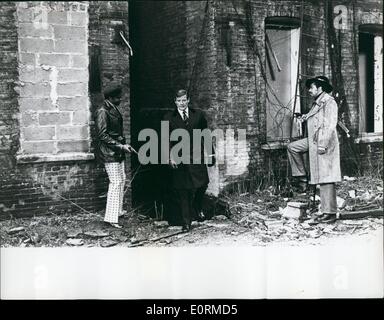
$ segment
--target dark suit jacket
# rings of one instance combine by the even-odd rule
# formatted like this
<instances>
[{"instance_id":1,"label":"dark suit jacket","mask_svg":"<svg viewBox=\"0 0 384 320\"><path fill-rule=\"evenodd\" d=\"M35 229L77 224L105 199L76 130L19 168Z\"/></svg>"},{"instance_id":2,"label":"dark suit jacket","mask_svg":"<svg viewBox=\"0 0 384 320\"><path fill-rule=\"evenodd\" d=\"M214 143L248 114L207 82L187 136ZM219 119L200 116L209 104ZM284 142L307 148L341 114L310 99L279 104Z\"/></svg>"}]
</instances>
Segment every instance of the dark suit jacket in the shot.
<instances>
[{"instance_id":1,"label":"dark suit jacket","mask_svg":"<svg viewBox=\"0 0 384 320\"><path fill-rule=\"evenodd\" d=\"M193 157L194 153L193 142L193 129L200 129L202 130L207 128L207 121L202 111L189 108L189 114L188 125L185 124L180 115L177 109L168 113L164 116L163 121L169 121L170 134L174 130L179 128L186 129L189 134L189 152L188 156L190 160L190 164L178 164L178 168L174 169L168 167L170 180L166 182L169 187L176 189L195 189L207 185L209 182L207 167L204 163L204 148L203 141L199 141L201 148L201 164L193 164ZM179 142L170 142L170 150L171 148Z\"/></svg>"},{"instance_id":2,"label":"dark suit jacket","mask_svg":"<svg viewBox=\"0 0 384 320\"><path fill-rule=\"evenodd\" d=\"M97 109L95 117L95 121L98 137L96 157L103 163L108 162L122 162L125 158L125 154L122 148L126 141L123 132L123 120L120 111L115 107L105 101L104 104Z\"/></svg>"}]
</instances>

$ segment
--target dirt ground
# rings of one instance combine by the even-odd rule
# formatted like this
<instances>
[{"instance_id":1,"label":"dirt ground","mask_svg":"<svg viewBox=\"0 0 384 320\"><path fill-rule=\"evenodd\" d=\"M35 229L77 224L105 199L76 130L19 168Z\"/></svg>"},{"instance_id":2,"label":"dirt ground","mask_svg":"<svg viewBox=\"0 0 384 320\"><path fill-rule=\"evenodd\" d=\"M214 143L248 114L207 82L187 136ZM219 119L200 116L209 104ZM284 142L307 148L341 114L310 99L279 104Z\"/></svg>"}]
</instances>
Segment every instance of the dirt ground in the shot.
<instances>
[{"instance_id":1,"label":"dirt ground","mask_svg":"<svg viewBox=\"0 0 384 320\"><path fill-rule=\"evenodd\" d=\"M314 245L326 243L337 237L348 239L383 238L383 216L382 212L383 190L383 182L379 179L364 177L358 179L346 177L337 187L341 217L334 223L328 224L324 223L312 226L304 219L286 218L283 213L289 201L310 202L310 196L298 195L287 199L273 193L270 189L249 193L227 195L224 200L228 203L229 211L215 216L211 219L200 222L194 221L190 233L181 233L181 227L169 226L167 222L154 219L138 213L138 211L129 212L119 220L124 228L118 229L105 225L103 221L104 211L92 213L77 212L58 215L50 214L28 218L4 220L0 222L0 243L2 247L62 247L69 246L92 247L131 247L148 246L165 247L194 246L264 246L284 243L290 245L312 244ZM371 213L356 217L353 213L362 209ZM317 199L316 206L320 203Z\"/></svg>"}]
</instances>

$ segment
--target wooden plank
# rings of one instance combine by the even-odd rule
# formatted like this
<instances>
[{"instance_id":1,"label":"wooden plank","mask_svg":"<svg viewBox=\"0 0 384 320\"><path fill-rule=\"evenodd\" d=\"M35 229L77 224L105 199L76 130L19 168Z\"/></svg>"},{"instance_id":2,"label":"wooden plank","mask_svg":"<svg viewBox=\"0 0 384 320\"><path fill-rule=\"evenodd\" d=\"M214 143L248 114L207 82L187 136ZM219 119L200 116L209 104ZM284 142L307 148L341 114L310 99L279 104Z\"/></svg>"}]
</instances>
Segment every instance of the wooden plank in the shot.
<instances>
[{"instance_id":1,"label":"wooden plank","mask_svg":"<svg viewBox=\"0 0 384 320\"><path fill-rule=\"evenodd\" d=\"M375 209L356 211L344 211L340 212L340 219L355 219L369 217L377 217L382 216L384 215L383 210L383 208L377 208L379 209Z\"/></svg>"}]
</instances>

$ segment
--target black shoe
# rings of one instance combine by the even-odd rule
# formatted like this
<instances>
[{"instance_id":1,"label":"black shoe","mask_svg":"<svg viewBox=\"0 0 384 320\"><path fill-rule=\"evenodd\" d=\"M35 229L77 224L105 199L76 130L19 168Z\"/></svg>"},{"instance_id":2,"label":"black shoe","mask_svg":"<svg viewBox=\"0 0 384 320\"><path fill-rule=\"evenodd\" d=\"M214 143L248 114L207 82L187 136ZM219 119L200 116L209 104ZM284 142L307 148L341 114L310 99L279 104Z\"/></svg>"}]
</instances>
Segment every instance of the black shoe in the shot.
<instances>
[{"instance_id":1,"label":"black shoe","mask_svg":"<svg viewBox=\"0 0 384 320\"><path fill-rule=\"evenodd\" d=\"M191 225L183 225L182 228L182 232L189 232L191 229Z\"/></svg>"},{"instance_id":2,"label":"black shoe","mask_svg":"<svg viewBox=\"0 0 384 320\"><path fill-rule=\"evenodd\" d=\"M336 215L337 214L325 214L318 219L320 223L333 223L337 220Z\"/></svg>"},{"instance_id":3,"label":"black shoe","mask_svg":"<svg viewBox=\"0 0 384 320\"><path fill-rule=\"evenodd\" d=\"M309 190L308 181L303 179L299 179L301 180L296 180L292 185L294 192L301 193L305 193Z\"/></svg>"}]
</instances>

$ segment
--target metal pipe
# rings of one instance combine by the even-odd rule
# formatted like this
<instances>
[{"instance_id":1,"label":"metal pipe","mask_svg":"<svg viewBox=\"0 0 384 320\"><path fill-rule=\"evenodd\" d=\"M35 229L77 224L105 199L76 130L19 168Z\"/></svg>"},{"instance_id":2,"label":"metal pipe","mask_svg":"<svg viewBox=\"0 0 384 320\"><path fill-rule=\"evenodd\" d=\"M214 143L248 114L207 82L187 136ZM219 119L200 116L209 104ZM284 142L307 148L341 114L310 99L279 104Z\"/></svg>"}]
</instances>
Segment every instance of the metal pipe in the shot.
<instances>
[{"instance_id":1,"label":"metal pipe","mask_svg":"<svg viewBox=\"0 0 384 320\"><path fill-rule=\"evenodd\" d=\"M126 40L122 31L119 32L121 33L119 33L121 37L129 49L130 53L130 56L133 56L133 50L128 41Z\"/></svg>"}]
</instances>

